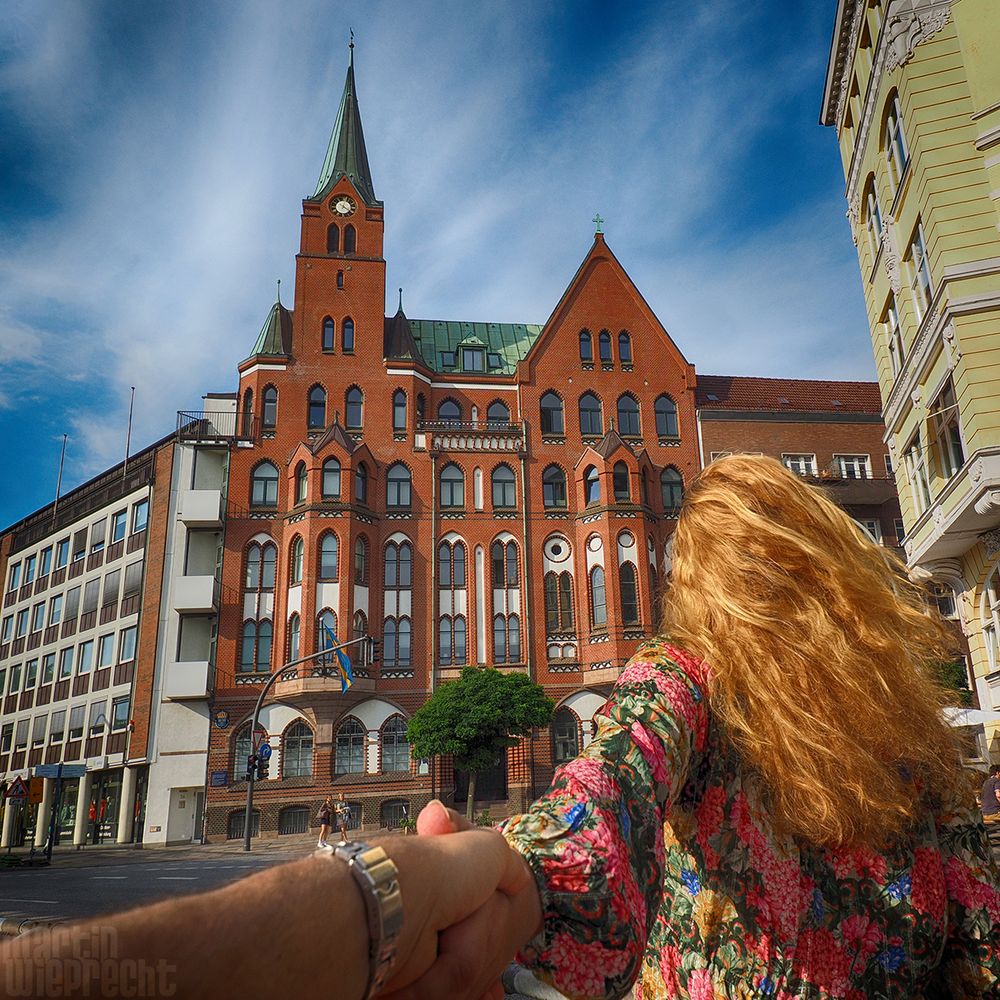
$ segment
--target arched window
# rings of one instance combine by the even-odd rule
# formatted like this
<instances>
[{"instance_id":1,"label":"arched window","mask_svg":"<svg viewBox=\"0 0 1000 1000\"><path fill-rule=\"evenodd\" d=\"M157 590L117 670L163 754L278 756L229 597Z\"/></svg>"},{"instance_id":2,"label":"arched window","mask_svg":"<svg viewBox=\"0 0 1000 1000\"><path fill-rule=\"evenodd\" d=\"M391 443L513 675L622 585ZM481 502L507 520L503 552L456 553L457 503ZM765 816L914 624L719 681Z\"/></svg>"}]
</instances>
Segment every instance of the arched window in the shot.
<instances>
[{"instance_id":1,"label":"arched window","mask_svg":"<svg viewBox=\"0 0 1000 1000\"><path fill-rule=\"evenodd\" d=\"M441 499L441 507L464 507L464 475L461 469L452 462L445 466L440 475Z\"/></svg>"},{"instance_id":2,"label":"arched window","mask_svg":"<svg viewBox=\"0 0 1000 1000\"><path fill-rule=\"evenodd\" d=\"M343 270L338 270L336 278L336 286L338 290L344 290L344 274Z\"/></svg>"},{"instance_id":3,"label":"arched window","mask_svg":"<svg viewBox=\"0 0 1000 1000\"><path fill-rule=\"evenodd\" d=\"M317 640L319 648L330 648L330 634L335 638L337 634L337 617L334 611L328 608L322 611L317 620Z\"/></svg>"},{"instance_id":4,"label":"arched window","mask_svg":"<svg viewBox=\"0 0 1000 1000\"><path fill-rule=\"evenodd\" d=\"M512 541L505 543L496 540L491 547L491 571L492 587L497 588L511 588L518 586L519 572L518 552L516 544Z\"/></svg>"},{"instance_id":5,"label":"arched window","mask_svg":"<svg viewBox=\"0 0 1000 1000\"><path fill-rule=\"evenodd\" d=\"M301 503L307 500L308 493L308 471L304 462L300 462L296 467L295 474L295 503Z\"/></svg>"},{"instance_id":6,"label":"arched window","mask_svg":"<svg viewBox=\"0 0 1000 1000\"><path fill-rule=\"evenodd\" d=\"M412 546L407 542L398 544L390 542L386 546L384 556L384 584L387 589L409 589L412 585Z\"/></svg>"},{"instance_id":7,"label":"arched window","mask_svg":"<svg viewBox=\"0 0 1000 1000\"><path fill-rule=\"evenodd\" d=\"M340 232L339 227L335 222L329 225L327 232L327 254L334 254L339 253L340 245Z\"/></svg>"},{"instance_id":8,"label":"arched window","mask_svg":"<svg viewBox=\"0 0 1000 1000\"><path fill-rule=\"evenodd\" d=\"M494 469L491 477L492 487L492 503L494 508L514 508L516 504L516 482L514 472L506 465L500 465Z\"/></svg>"},{"instance_id":9,"label":"arched window","mask_svg":"<svg viewBox=\"0 0 1000 1000\"><path fill-rule=\"evenodd\" d=\"M607 628L607 614L605 576L603 568L596 565L590 572L591 621L592 627L602 629Z\"/></svg>"},{"instance_id":10,"label":"arched window","mask_svg":"<svg viewBox=\"0 0 1000 1000\"><path fill-rule=\"evenodd\" d=\"M245 836L245 822L246 816L244 808L231 812L227 820L227 840L242 840ZM254 807L251 812L251 837L258 837L260 828L260 811ZM243 769L239 774L237 780L242 780L245 773L246 758L244 756Z\"/></svg>"},{"instance_id":11,"label":"arched window","mask_svg":"<svg viewBox=\"0 0 1000 1000\"><path fill-rule=\"evenodd\" d=\"M880 207L876 190L874 174L871 174L866 182L862 202L862 220L865 224L867 229L870 250L874 258L882 241L882 223Z\"/></svg>"},{"instance_id":12,"label":"arched window","mask_svg":"<svg viewBox=\"0 0 1000 1000\"><path fill-rule=\"evenodd\" d=\"M322 469L322 494L324 498L339 498L341 493L341 467L338 458L332 457L324 461Z\"/></svg>"},{"instance_id":13,"label":"arched window","mask_svg":"<svg viewBox=\"0 0 1000 1000\"><path fill-rule=\"evenodd\" d=\"M897 187L908 165L908 151L902 123L902 115L898 93L893 91L888 100L885 112L885 126L883 132L883 144L887 159L889 173L893 187Z\"/></svg>"},{"instance_id":14,"label":"arched window","mask_svg":"<svg viewBox=\"0 0 1000 1000\"><path fill-rule=\"evenodd\" d=\"M244 393L243 402L242 427L242 435L250 438L253 434L253 390L248 388Z\"/></svg>"},{"instance_id":15,"label":"arched window","mask_svg":"<svg viewBox=\"0 0 1000 1000\"><path fill-rule=\"evenodd\" d=\"M356 253L356 248L357 236L355 227L349 223L345 228L344 233L344 253L349 255Z\"/></svg>"},{"instance_id":16,"label":"arched window","mask_svg":"<svg viewBox=\"0 0 1000 1000\"><path fill-rule=\"evenodd\" d=\"M580 358L582 362L593 362L593 353L592 336L589 330L582 329L579 335L579 342Z\"/></svg>"},{"instance_id":17,"label":"arched window","mask_svg":"<svg viewBox=\"0 0 1000 1000\"><path fill-rule=\"evenodd\" d=\"M257 633L257 622L250 620L243 623L240 663L239 668L241 672L253 672L255 668L255 656Z\"/></svg>"},{"instance_id":18,"label":"arched window","mask_svg":"<svg viewBox=\"0 0 1000 1000\"><path fill-rule=\"evenodd\" d=\"M358 611L354 614L352 629L352 639L359 640L363 638L368 634L368 628L366 615L362 611ZM368 652L366 644L359 644L356 648L356 662L361 665L368 665Z\"/></svg>"},{"instance_id":19,"label":"arched window","mask_svg":"<svg viewBox=\"0 0 1000 1000\"><path fill-rule=\"evenodd\" d=\"M247 591L255 591L259 590L260 586L262 555L261 547L258 544L254 543L248 548L246 560L246 569L245 586Z\"/></svg>"},{"instance_id":20,"label":"arched window","mask_svg":"<svg viewBox=\"0 0 1000 1000\"><path fill-rule=\"evenodd\" d=\"M298 535L292 543L290 565L290 584L294 585L302 583L303 569L304 543L302 537Z\"/></svg>"},{"instance_id":21,"label":"arched window","mask_svg":"<svg viewBox=\"0 0 1000 1000\"><path fill-rule=\"evenodd\" d=\"M625 625L639 625L639 610L636 568L632 562L626 561L620 565L619 570L622 620Z\"/></svg>"},{"instance_id":22,"label":"arched window","mask_svg":"<svg viewBox=\"0 0 1000 1000\"><path fill-rule=\"evenodd\" d=\"M623 462L619 461L614 465L613 472L613 481L614 493L616 502L629 502L631 498L630 494L629 473L627 465Z\"/></svg>"},{"instance_id":23,"label":"arched window","mask_svg":"<svg viewBox=\"0 0 1000 1000\"><path fill-rule=\"evenodd\" d=\"M380 809L380 827L388 829L396 829L401 828L403 821L409 818L409 801L404 799L390 799L382 802Z\"/></svg>"},{"instance_id":24,"label":"arched window","mask_svg":"<svg viewBox=\"0 0 1000 1000\"><path fill-rule=\"evenodd\" d=\"M465 617L461 615L457 615L454 619L453 626L454 656L454 663L457 665L465 665L467 662L467 639L466 622Z\"/></svg>"},{"instance_id":25,"label":"arched window","mask_svg":"<svg viewBox=\"0 0 1000 1000\"><path fill-rule=\"evenodd\" d=\"M252 743L249 723L241 727L235 734L234 741L233 775L234 781L244 781L247 770L248 759L252 752ZM244 813L240 813L241 819ZM242 836L242 829L240 835Z\"/></svg>"},{"instance_id":26,"label":"arched window","mask_svg":"<svg viewBox=\"0 0 1000 1000\"><path fill-rule=\"evenodd\" d=\"M413 562L412 547L407 541L399 545L399 570L398 583L400 588L408 588L412 587L412 566Z\"/></svg>"},{"instance_id":27,"label":"arched window","mask_svg":"<svg viewBox=\"0 0 1000 1000\"><path fill-rule=\"evenodd\" d=\"M300 618L297 613L293 613L289 620L288 629L288 662L298 660L300 653Z\"/></svg>"},{"instance_id":28,"label":"arched window","mask_svg":"<svg viewBox=\"0 0 1000 1000\"><path fill-rule=\"evenodd\" d=\"M559 396L552 390L544 394L540 401L540 414L541 430L543 435L561 435L565 432L563 404Z\"/></svg>"},{"instance_id":29,"label":"arched window","mask_svg":"<svg viewBox=\"0 0 1000 1000\"><path fill-rule=\"evenodd\" d=\"M462 419L462 411L460 406L454 399L446 399L439 404L438 411L438 420L450 424L459 423Z\"/></svg>"},{"instance_id":30,"label":"arched window","mask_svg":"<svg viewBox=\"0 0 1000 1000\"><path fill-rule=\"evenodd\" d=\"M412 626L409 618L403 617L397 622L397 658L395 666L401 669L408 669L411 664L411 650Z\"/></svg>"},{"instance_id":31,"label":"arched window","mask_svg":"<svg viewBox=\"0 0 1000 1000\"><path fill-rule=\"evenodd\" d=\"M387 484L387 506L395 508L411 506L411 472L403 463L396 463L388 469L386 480Z\"/></svg>"},{"instance_id":32,"label":"arched window","mask_svg":"<svg viewBox=\"0 0 1000 1000\"><path fill-rule=\"evenodd\" d=\"M368 498L368 471L366 465L362 461L359 465L355 473L355 500L360 503L367 504Z\"/></svg>"},{"instance_id":33,"label":"arched window","mask_svg":"<svg viewBox=\"0 0 1000 1000\"><path fill-rule=\"evenodd\" d=\"M332 352L335 348L335 324L333 318L327 317L323 320L322 335L322 350L325 352Z\"/></svg>"},{"instance_id":34,"label":"arched window","mask_svg":"<svg viewBox=\"0 0 1000 1000\"><path fill-rule=\"evenodd\" d=\"M579 402L579 415L580 431L583 436L601 436L603 432L602 428L601 407L599 399L593 394L588 392L581 396Z\"/></svg>"},{"instance_id":35,"label":"arched window","mask_svg":"<svg viewBox=\"0 0 1000 1000\"><path fill-rule=\"evenodd\" d=\"M667 467L662 471L660 476L662 501L665 511L672 512L679 510L683 500L683 479L680 472L672 467Z\"/></svg>"},{"instance_id":36,"label":"arched window","mask_svg":"<svg viewBox=\"0 0 1000 1000\"><path fill-rule=\"evenodd\" d=\"M355 547L354 582L358 584L367 584L368 580L367 549L367 541L364 536L360 536L356 540Z\"/></svg>"},{"instance_id":37,"label":"arched window","mask_svg":"<svg viewBox=\"0 0 1000 1000\"><path fill-rule=\"evenodd\" d=\"M326 425L326 392L321 386L315 386L309 391L308 402L308 429L313 430L322 430Z\"/></svg>"},{"instance_id":38,"label":"arched window","mask_svg":"<svg viewBox=\"0 0 1000 1000\"><path fill-rule=\"evenodd\" d=\"M387 665L391 664L395 665L397 654L397 623L395 618L390 616L384 619L383 626L383 663Z\"/></svg>"},{"instance_id":39,"label":"arched window","mask_svg":"<svg viewBox=\"0 0 1000 1000\"><path fill-rule=\"evenodd\" d=\"M365 756L366 730L356 718L348 717L338 728L336 738L334 772L338 774L365 772Z\"/></svg>"},{"instance_id":40,"label":"arched window","mask_svg":"<svg viewBox=\"0 0 1000 1000\"><path fill-rule=\"evenodd\" d=\"M342 325L342 351L347 354L354 354L355 346L355 325L353 320L349 317L343 320Z\"/></svg>"},{"instance_id":41,"label":"arched window","mask_svg":"<svg viewBox=\"0 0 1000 1000\"><path fill-rule=\"evenodd\" d=\"M552 570L544 576L544 599L546 619L546 635L573 631L572 575L567 571L557 574Z\"/></svg>"},{"instance_id":42,"label":"arched window","mask_svg":"<svg viewBox=\"0 0 1000 1000\"><path fill-rule=\"evenodd\" d=\"M262 591L270 591L274 590L277 558L277 546L272 543L263 544L262 551L262 563L260 587Z\"/></svg>"},{"instance_id":43,"label":"arched window","mask_svg":"<svg viewBox=\"0 0 1000 1000\"><path fill-rule=\"evenodd\" d=\"M407 400L406 393L401 389L397 389L394 393L392 398L393 410L393 430L398 432L407 430Z\"/></svg>"},{"instance_id":44,"label":"arched window","mask_svg":"<svg viewBox=\"0 0 1000 1000\"><path fill-rule=\"evenodd\" d=\"M270 672L271 667L273 632L273 627L270 620L263 620L258 623L257 632L256 667L257 672Z\"/></svg>"},{"instance_id":45,"label":"arched window","mask_svg":"<svg viewBox=\"0 0 1000 1000\"><path fill-rule=\"evenodd\" d=\"M278 395L278 391L276 387L269 385L263 390L262 397L262 429L267 430L273 430L276 426Z\"/></svg>"},{"instance_id":46,"label":"arched window","mask_svg":"<svg viewBox=\"0 0 1000 1000\"><path fill-rule=\"evenodd\" d=\"M487 415L487 422L490 424L510 424L510 411L506 404L500 401L495 401L488 406Z\"/></svg>"},{"instance_id":47,"label":"arched window","mask_svg":"<svg viewBox=\"0 0 1000 1000\"><path fill-rule=\"evenodd\" d=\"M543 503L546 508L566 508L567 504L566 478L563 470L558 465L550 465L545 470L542 477L543 489Z\"/></svg>"},{"instance_id":48,"label":"arched window","mask_svg":"<svg viewBox=\"0 0 1000 1000\"><path fill-rule=\"evenodd\" d=\"M605 363L613 361L612 353L611 338L610 332L605 329L600 331L599 338L599 348L600 360Z\"/></svg>"},{"instance_id":49,"label":"arched window","mask_svg":"<svg viewBox=\"0 0 1000 1000\"><path fill-rule=\"evenodd\" d=\"M452 661L453 639L452 618L444 614L439 621L439 661L441 665L451 665Z\"/></svg>"},{"instance_id":50,"label":"arched window","mask_svg":"<svg viewBox=\"0 0 1000 1000\"><path fill-rule=\"evenodd\" d=\"M494 663L499 664L520 662L520 640L519 619L516 613L506 616L499 614L494 617L493 628Z\"/></svg>"},{"instance_id":51,"label":"arched window","mask_svg":"<svg viewBox=\"0 0 1000 1000\"><path fill-rule=\"evenodd\" d=\"M636 437L641 435L639 404L631 395L625 394L618 398L617 406L618 428L620 435L627 437Z\"/></svg>"},{"instance_id":52,"label":"arched window","mask_svg":"<svg viewBox=\"0 0 1000 1000\"><path fill-rule=\"evenodd\" d=\"M679 433L676 404L673 399L666 395L661 395L655 400L654 408L657 437L678 437Z\"/></svg>"},{"instance_id":53,"label":"arched window","mask_svg":"<svg viewBox=\"0 0 1000 1000\"><path fill-rule=\"evenodd\" d=\"M631 364L633 360L632 354L630 334L623 329L618 336L619 357L621 364Z\"/></svg>"},{"instance_id":54,"label":"arched window","mask_svg":"<svg viewBox=\"0 0 1000 1000\"><path fill-rule=\"evenodd\" d=\"M584 482L585 504L600 503L600 481L598 471L595 466L588 466L585 471L584 476Z\"/></svg>"},{"instance_id":55,"label":"arched window","mask_svg":"<svg viewBox=\"0 0 1000 1000\"><path fill-rule=\"evenodd\" d=\"M262 462L253 469L251 480L251 505L272 507L277 505L278 495L278 469L271 462Z\"/></svg>"},{"instance_id":56,"label":"arched window","mask_svg":"<svg viewBox=\"0 0 1000 1000\"><path fill-rule=\"evenodd\" d=\"M506 548L506 587L517 587L519 580L519 573L518 550L516 544L512 541L507 543Z\"/></svg>"},{"instance_id":57,"label":"arched window","mask_svg":"<svg viewBox=\"0 0 1000 1000\"><path fill-rule=\"evenodd\" d=\"M389 719L383 724L380 735L381 739L381 769L383 773L396 772L407 772L410 768L410 747L407 735L407 726L405 720L398 715Z\"/></svg>"},{"instance_id":58,"label":"arched window","mask_svg":"<svg viewBox=\"0 0 1000 1000\"><path fill-rule=\"evenodd\" d=\"M506 623L503 615L499 615L494 616L493 627L493 643L494 647L493 652L494 663L502 664L507 662L506 643Z\"/></svg>"},{"instance_id":59,"label":"arched window","mask_svg":"<svg viewBox=\"0 0 1000 1000\"><path fill-rule=\"evenodd\" d=\"M571 710L564 707L556 711L551 727L553 742L553 758L556 765L563 764L574 759L579 754L579 729L577 717Z\"/></svg>"},{"instance_id":60,"label":"arched window","mask_svg":"<svg viewBox=\"0 0 1000 1000\"><path fill-rule=\"evenodd\" d=\"M337 580L338 568L339 545L337 536L331 532L327 532L322 537L320 544L319 579L325 581Z\"/></svg>"},{"instance_id":61,"label":"arched window","mask_svg":"<svg viewBox=\"0 0 1000 1000\"><path fill-rule=\"evenodd\" d=\"M508 640L507 647L508 662L517 663L521 662L520 641L519 616L515 614L508 615L507 624Z\"/></svg>"},{"instance_id":62,"label":"arched window","mask_svg":"<svg viewBox=\"0 0 1000 1000\"><path fill-rule=\"evenodd\" d=\"M309 833L311 810L306 806L289 806L281 809L278 818L278 835L291 835Z\"/></svg>"},{"instance_id":63,"label":"arched window","mask_svg":"<svg viewBox=\"0 0 1000 1000\"><path fill-rule=\"evenodd\" d=\"M301 719L286 730L281 743L281 770L282 778L295 777L311 777L313 772L313 732Z\"/></svg>"},{"instance_id":64,"label":"arched window","mask_svg":"<svg viewBox=\"0 0 1000 1000\"><path fill-rule=\"evenodd\" d=\"M439 550L439 582L441 586L460 588L466 587L465 547L463 543L457 541L453 546L443 542Z\"/></svg>"},{"instance_id":65,"label":"arched window","mask_svg":"<svg viewBox=\"0 0 1000 1000\"><path fill-rule=\"evenodd\" d=\"M347 390L345 398L345 425L348 429L357 430L363 428L363 393L358 386L353 386Z\"/></svg>"}]
</instances>

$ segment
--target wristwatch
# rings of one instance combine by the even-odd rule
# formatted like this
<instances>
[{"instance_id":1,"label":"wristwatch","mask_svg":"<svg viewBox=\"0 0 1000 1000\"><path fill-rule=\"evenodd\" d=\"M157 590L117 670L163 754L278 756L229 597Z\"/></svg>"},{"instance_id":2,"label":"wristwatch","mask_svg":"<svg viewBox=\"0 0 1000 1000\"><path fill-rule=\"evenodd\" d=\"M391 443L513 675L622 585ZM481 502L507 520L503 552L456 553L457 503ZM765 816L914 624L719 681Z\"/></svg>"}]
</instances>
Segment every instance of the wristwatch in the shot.
<instances>
[{"instance_id":1,"label":"wristwatch","mask_svg":"<svg viewBox=\"0 0 1000 1000\"><path fill-rule=\"evenodd\" d=\"M373 997L386 985L396 953L396 946L403 922L403 908L397 868L382 847L356 841L351 841L315 851L318 856L329 857L334 856L346 862L363 895L367 914L370 942L369 951L370 963L368 985L364 995L367 999Z\"/></svg>"}]
</instances>

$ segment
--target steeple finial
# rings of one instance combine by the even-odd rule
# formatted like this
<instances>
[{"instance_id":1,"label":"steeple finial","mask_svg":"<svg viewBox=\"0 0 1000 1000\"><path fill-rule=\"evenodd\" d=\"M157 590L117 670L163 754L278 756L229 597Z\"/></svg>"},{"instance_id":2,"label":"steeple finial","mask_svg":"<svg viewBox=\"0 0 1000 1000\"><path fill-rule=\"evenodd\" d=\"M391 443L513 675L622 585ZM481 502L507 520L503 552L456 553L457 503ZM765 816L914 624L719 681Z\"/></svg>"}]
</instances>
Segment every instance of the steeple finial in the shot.
<instances>
[{"instance_id":1,"label":"steeple finial","mask_svg":"<svg viewBox=\"0 0 1000 1000\"><path fill-rule=\"evenodd\" d=\"M403 308L402 299L403 288L399 287L398 291L399 295L399 299L398 310L401 312Z\"/></svg>"},{"instance_id":2,"label":"steeple finial","mask_svg":"<svg viewBox=\"0 0 1000 1000\"><path fill-rule=\"evenodd\" d=\"M603 224L605 221L598 212L592 220L596 227L596 233L603 233Z\"/></svg>"},{"instance_id":3,"label":"steeple finial","mask_svg":"<svg viewBox=\"0 0 1000 1000\"><path fill-rule=\"evenodd\" d=\"M277 302L280 306L281 303L280 296L280 287L281 281L280 277L277 281Z\"/></svg>"},{"instance_id":4,"label":"steeple finial","mask_svg":"<svg viewBox=\"0 0 1000 1000\"><path fill-rule=\"evenodd\" d=\"M350 66L353 67L354 36L353 27L350 29L349 56Z\"/></svg>"}]
</instances>

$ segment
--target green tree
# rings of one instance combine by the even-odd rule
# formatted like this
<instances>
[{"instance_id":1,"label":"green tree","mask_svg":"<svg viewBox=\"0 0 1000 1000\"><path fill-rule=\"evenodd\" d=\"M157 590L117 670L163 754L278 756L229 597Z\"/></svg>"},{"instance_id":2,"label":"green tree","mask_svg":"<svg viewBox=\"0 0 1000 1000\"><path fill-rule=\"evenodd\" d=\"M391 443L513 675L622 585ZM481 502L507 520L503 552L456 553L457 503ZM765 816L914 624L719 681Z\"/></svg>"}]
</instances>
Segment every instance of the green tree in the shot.
<instances>
[{"instance_id":1,"label":"green tree","mask_svg":"<svg viewBox=\"0 0 1000 1000\"><path fill-rule=\"evenodd\" d=\"M943 687L956 693L955 704L966 708L972 704L972 694L969 688L966 666L962 658L951 661L934 663L933 668L934 674Z\"/></svg>"},{"instance_id":2,"label":"green tree","mask_svg":"<svg viewBox=\"0 0 1000 1000\"><path fill-rule=\"evenodd\" d=\"M458 768L469 772L467 815L472 820L477 773L495 764L507 748L514 745L535 727L548 725L553 713L555 703L527 675L519 673L505 674L496 669L466 666L459 679L442 685L412 717L407 728L413 756L425 758L451 754Z\"/></svg>"}]
</instances>

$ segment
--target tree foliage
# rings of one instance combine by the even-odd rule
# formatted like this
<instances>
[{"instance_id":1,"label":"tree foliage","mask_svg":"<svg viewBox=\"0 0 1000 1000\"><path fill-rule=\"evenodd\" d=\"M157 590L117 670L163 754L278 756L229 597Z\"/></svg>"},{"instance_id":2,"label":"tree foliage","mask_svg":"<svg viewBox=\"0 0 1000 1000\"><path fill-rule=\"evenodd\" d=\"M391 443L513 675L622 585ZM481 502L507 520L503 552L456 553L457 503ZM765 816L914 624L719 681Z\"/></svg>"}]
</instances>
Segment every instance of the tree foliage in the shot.
<instances>
[{"instance_id":1,"label":"tree foliage","mask_svg":"<svg viewBox=\"0 0 1000 1000\"><path fill-rule=\"evenodd\" d=\"M969 688L966 666L962 658L951 661L934 663L933 670L936 678L945 688L955 692L955 704L966 707L972 705L972 694Z\"/></svg>"}]
</instances>

